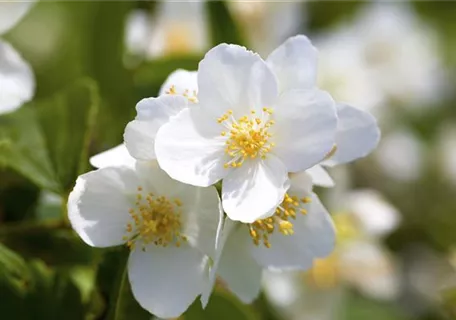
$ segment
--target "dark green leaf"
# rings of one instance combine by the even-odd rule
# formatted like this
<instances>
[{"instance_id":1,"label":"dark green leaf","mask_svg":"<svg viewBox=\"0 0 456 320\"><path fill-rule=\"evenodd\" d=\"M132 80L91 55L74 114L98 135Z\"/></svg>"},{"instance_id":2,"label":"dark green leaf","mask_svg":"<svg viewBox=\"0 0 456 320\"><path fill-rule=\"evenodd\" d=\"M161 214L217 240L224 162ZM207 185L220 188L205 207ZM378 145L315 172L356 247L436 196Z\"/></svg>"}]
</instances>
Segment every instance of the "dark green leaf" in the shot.
<instances>
[{"instance_id":1,"label":"dark green leaf","mask_svg":"<svg viewBox=\"0 0 456 320\"><path fill-rule=\"evenodd\" d=\"M97 282L101 295L105 299L107 308L101 318L109 320L122 320L133 319L138 320L145 319L149 320L151 316L148 312L141 308L134 298L131 291L126 269L129 250L125 248L111 250L106 252L103 260L99 267L97 278Z\"/></svg>"},{"instance_id":2,"label":"dark green leaf","mask_svg":"<svg viewBox=\"0 0 456 320\"><path fill-rule=\"evenodd\" d=\"M41 128L37 122L35 110L29 105L22 108L17 112L0 117L0 166L6 166L11 168L18 172L39 186L43 188L58 192L61 190L57 177L54 172L47 150L45 140L42 134Z\"/></svg>"},{"instance_id":3,"label":"dark green leaf","mask_svg":"<svg viewBox=\"0 0 456 320\"><path fill-rule=\"evenodd\" d=\"M99 105L99 98L96 84L89 79L79 81L68 89L47 100L37 103L40 124L44 135L49 155L56 173L60 181L64 191L70 190L79 174L87 170L88 162L88 151L91 135Z\"/></svg>"},{"instance_id":4,"label":"dark green leaf","mask_svg":"<svg viewBox=\"0 0 456 320\"><path fill-rule=\"evenodd\" d=\"M230 320L234 319L239 320L252 320L259 319L256 313L252 310L250 306L243 304L232 295L225 291L217 290L213 292L207 307L203 310L199 299L196 300L184 315L184 320L211 320L215 319L220 320Z\"/></svg>"},{"instance_id":5,"label":"dark green leaf","mask_svg":"<svg viewBox=\"0 0 456 320\"><path fill-rule=\"evenodd\" d=\"M214 46L223 42L241 45L246 45L240 29L232 17L225 1L209 1L206 3L210 24L210 28L212 41L211 41Z\"/></svg>"},{"instance_id":6,"label":"dark green leaf","mask_svg":"<svg viewBox=\"0 0 456 320\"><path fill-rule=\"evenodd\" d=\"M24 259L17 254L1 244L0 245L0 290L4 290L5 286L9 288L18 296L25 296L30 279L30 274Z\"/></svg>"}]
</instances>

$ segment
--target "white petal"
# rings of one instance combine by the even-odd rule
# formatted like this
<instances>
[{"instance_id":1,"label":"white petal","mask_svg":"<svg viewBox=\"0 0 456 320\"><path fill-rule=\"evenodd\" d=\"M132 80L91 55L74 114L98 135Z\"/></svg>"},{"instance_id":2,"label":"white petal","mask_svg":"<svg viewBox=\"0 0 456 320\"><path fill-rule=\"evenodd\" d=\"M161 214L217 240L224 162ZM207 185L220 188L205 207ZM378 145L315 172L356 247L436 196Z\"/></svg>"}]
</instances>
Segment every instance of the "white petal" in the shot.
<instances>
[{"instance_id":1,"label":"white petal","mask_svg":"<svg viewBox=\"0 0 456 320\"><path fill-rule=\"evenodd\" d=\"M141 250L136 250L131 253L128 265L128 273L133 295L142 307L160 318L176 318L186 311L191 304L201 292L207 279L206 264L206 260L203 254L196 250L186 246L178 248L174 247L167 247L165 248L152 245L147 247L145 252Z\"/></svg>"},{"instance_id":2,"label":"white petal","mask_svg":"<svg viewBox=\"0 0 456 320\"><path fill-rule=\"evenodd\" d=\"M25 15L28 12L35 2L35 0L28 1L20 1L4 2L0 2L0 35L6 33L10 29L16 25Z\"/></svg>"},{"instance_id":3,"label":"white petal","mask_svg":"<svg viewBox=\"0 0 456 320\"><path fill-rule=\"evenodd\" d=\"M247 223L250 223L258 219L269 216L282 201L285 194L289 187L289 182L287 169L279 159L272 155L268 155L265 160L257 161L246 161L242 166L232 170L228 176L224 179L222 187L222 202L223 208L230 219Z\"/></svg>"},{"instance_id":4,"label":"white petal","mask_svg":"<svg viewBox=\"0 0 456 320\"><path fill-rule=\"evenodd\" d=\"M107 247L121 244L125 242L122 238L125 234L125 229L130 219L128 211L134 204L134 196L131 200L131 193L135 192L138 185L138 180L135 173L132 169L125 167L118 167L116 168L104 168L81 175L77 180L74 188L69 197L68 204L68 211L69 219L73 228L84 241L88 244L95 247Z\"/></svg>"},{"instance_id":5,"label":"white petal","mask_svg":"<svg viewBox=\"0 0 456 320\"><path fill-rule=\"evenodd\" d=\"M280 92L284 92L288 90L312 88L316 85L317 71L317 50L306 36L300 35L289 38L269 55L266 61L275 74L278 79Z\"/></svg>"},{"instance_id":6,"label":"white petal","mask_svg":"<svg viewBox=\"0 0 456 320\"><path fill-rule=\"evenodd\" d=\"M377 125L376 119L368 112L343 104L337 104L337 111L338 121L336 139L336 143L337 149L333 156L324 162L324 164L332 166L338 164L346 163L365 156L369 154L377 145L380 139L380 131Z\"/></svg>"},{"instance_id":7,"label":"white petal","mask_svg":"<svg viewBox=\"0 0 456 320\"><path fill-rule=\"evenodd\" d=\"M251 255L250 249L253 245L248 229L245 225L240 224L236 224L235 228L228 237L223 249L217 271L219 275L228 288L244 303L250 303L258 296L260 291L262 271Z\"/></svg>"},{"instance_id":8,"label":"white petal","mask_svg":"<svg viewBox=\"0 0 456 320\"><path fill-rule=\"evenodd\" d=\"M135 160L129 153L124 144L122 144L95 155L90 158L90 163L93 167L97 168L112 167L125 166L133 168L135 164Z\"/></svg>"},{"instance_id":9,"label":"white petal","mask_svg":"<svg viewBox=\"0 0 456 320\"><path fill-rule=\"evenodd\" d=\"M219 265L223 252L226 243L228 239L236 228L239 227L239 223L233 221L228 218L224 218L226 219L221 219L217 229L215 245L216 250L215 255L213 259L213 263L211 269L210 267L209 280L201 295L201 302L204 309L207 305L215 283Z\"/></svg>"},{"instance_id":10,"label":"white petal","mask_svg":"<svg viewBox=\"0 0 456 320\"><path fill-rule=\"evenodd\" d=\"M162 126L159 131L156 139L155 150L160 167L168 173L172 178L185 183L200 186L209 186L221 179L230 171L222 166L229 160L227 155L224 150L225 144L218 123L210 117L202 110L197 106L192 107L182 111L168 123Z\"/></svg>"},{"instance_id":11,"label":"white petal","mask_svg":"<svg viewBox=\"0 0 456 320\"><path fill-rule=\"evenodd\" d=\"M289 91L281 95L278 105L275 109L274 120L277 122L271 127L273 140L276 144L272 151L282 160L287 167L289 172L293 172L302 171L313 166L322 160L328 153L334 144L337 124L337 117L336 112L332 98L326 92L315 89L306 91L298 90Z\"/></svg>"},{"instance_id":12,"label":"white petal","mask_svg":"<svg viewBox=\"0 0 456 320\"><path fill-rule=\"evenodd\" d=\"M330 254L334 248L335 242L335 230L329 214L323 206L317 196L313 194L311 203L307 215L299 215L293 222L294 235L284 235L276 230L269 236L270 248L261 245L253 248L252 253L255 259L259 265L265 268L285 270L292 270L296 269L305 270L309 269L312 265L314 259L324 257Z\"/></svg>"},{"instance_id":13,"label":"white petal","mask_svg":"<svg viewBox=\"0 0 456 320\"><path fill-rule=\"evenodd\" d=\"M197 71L189 71L181 69L177 69L169 75L161 87L159 93L160 96L168 93L173 86L175 94L182 95L185 93L191 97L196 95L198 91Z\"/></svg>"},{"instance_id":14,"label":"white petal","mask_svg":"<svg viewBox=\"0 0 456 320\"><path fill-rule=\"evenodd\" d=\"M326 170L320 165L316 165L312 167L306 170L306 171L312 178L313 183L318 186L325 187L334 187L335 184L332 178Z\"/></svg>"},{"instance_id":15,"label":"white petal","mask_svg":"<svg viewBox=\"0 0 456 320\"><path fill-rule=\"evenodd\" d=\"M0 41L0 114L11 112L17 109L32 98L35 90L35 81L33 72L30 66L11 45L1 40ZM0 5L9 5L9 3L0 3Z\"/></svg>"},{"instance_id":16,"label":"white petal","mask_svg":"<svg viewBox=\"0 0 456 320\"><path fill-rule=\"evenodd\" d=\"M340 260L341 266L340 268L342 277L360 289L364 293L374 298L381 299L394 299L399 292L400 286L399 272L398 274L395 263L385 250L375 243L363 242L353 242L342 251Z\"/></svg>"},{"instance_id":17,"label":"white petal","mask_svg":"<svg viewBox=\"0 0 456 320\"><path fill-rule=\"evenodd\" d=\"M277 84L274 76L266 64L258 55L239 46L233 45L221 44L210 50L199 64L198 75L198 83L199 91L198 98L201 105L207 112L217 117L221 116L228 110L232 108L233 114L236 119L242 116L248 115L249 110L253 109L258 110L266 106L270 106L275 102L278 93L277 88Z\"/></svg>"},{"instance_id":18,"label":"white petal","mask_svg":"<svg viewBox=\"0 0 456 320\"><path fill-rule=\"evenodd\" d=\"M140 160L153 160L156 158L155 153L155 141L156 135L161 126L169 121L188 105L186 99L181 96L172 96L168 95L155 98L147 98L140 101L136 107L137 113L137 117L126 126L124 137L125 143L128 150L133 157Z\"/></svg>"},{"instance_id":19,"label":"white petal","mask_svg":"<svg viewBox=\"0 0 456 320\"><path fill-rule=\"evenodd\" d=\"M390 204L377 192L373 190L363 190L361 191L351 192L348 196L348 205L351 213L358 219L366 233L370 235L377 236L385 235L394 230L398 225L400 221L400 215L396 208L395 208Z\"/></svg>"},{"instance_id":20,"label":"white petal","mask_svg":"<svg viewBox=\"0 0 456 320\"><path fill-rule=\"evenodd\" d=\"M187 186L189 190L184 193L183 192L177 195L182 202L185 213L185 217L183 221L183 228L182 233L185 234L190 244L199 249L204 253L213 259L215 258L216 240L217 230L223 218L223 212L219 196L215 187L208 187L204 188L200 187Z\"/></svg>"}]
</instances>

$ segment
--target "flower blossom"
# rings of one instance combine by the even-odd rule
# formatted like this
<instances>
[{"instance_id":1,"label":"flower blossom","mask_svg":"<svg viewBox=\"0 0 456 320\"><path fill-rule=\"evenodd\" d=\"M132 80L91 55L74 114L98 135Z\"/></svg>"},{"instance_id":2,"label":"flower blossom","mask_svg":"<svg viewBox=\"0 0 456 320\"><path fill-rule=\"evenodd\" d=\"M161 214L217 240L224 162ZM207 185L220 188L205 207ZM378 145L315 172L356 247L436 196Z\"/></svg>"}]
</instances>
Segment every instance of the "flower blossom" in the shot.
<instances>
[{"instance_id":1,"label":"flower blossom","mask_svg":"<svg viewBox=\"0 0 456 320\"><path fill-rule=\"evenodd\" d=\"M271 216L282 201L289 186L288 173L302 171L319 163L332 150L337 123L337 118L333 100L328 94L315 88L315 75L312 71L316 62L313 58L306 59L312 52L301 52L302 59L298 59L298 52L291 52L293 61L301 63L292 67L287 62L290 57L286 48L279 47L265 62L256 54L240 46L222 44L210 50L200 63L198 71L198 101L190 108L183 109L157 132L154 150L160 165L173 179L197 186L209 186L223 179L222 190L222 206L230 219L248 223ZM135 149L142 140L137 139L127 148Z\"/></svg>"},{"instance_id":2,"label":"flower blossom","mask_svg":"<svg viewBox=\"0 0 456 320\"><path fill-rule=\"evenodd\" d=\"M35 90L35 82L32 70L30 66L13 47L13 46L0 38L0 114L7 113L14 111L32 98ZM31 8L35 1L29 1L25 2L0 2L0 36L4 34L14 27L26 14Z\"/></svg>"},{"instance_id":3,"label":"flower blossom","mask_svg":"<svg viewBox=\"0 0 456 320\"><path fill-rule=\"evenodd\" d=\"M207 286L209 261L215 257L215 238L222 212L218 195L214 187L201 188L182 184L169 178L155 163L145 163L137 162L134 168L128 167L107 167L87 173L79 177L68 201L68 214L72 227L87 244L94 247L106 247L125 245L131 250L128 262L128 274L133 294L141 306L158 317L171 318L180 316Z\"/></svg>"}]
</instances>

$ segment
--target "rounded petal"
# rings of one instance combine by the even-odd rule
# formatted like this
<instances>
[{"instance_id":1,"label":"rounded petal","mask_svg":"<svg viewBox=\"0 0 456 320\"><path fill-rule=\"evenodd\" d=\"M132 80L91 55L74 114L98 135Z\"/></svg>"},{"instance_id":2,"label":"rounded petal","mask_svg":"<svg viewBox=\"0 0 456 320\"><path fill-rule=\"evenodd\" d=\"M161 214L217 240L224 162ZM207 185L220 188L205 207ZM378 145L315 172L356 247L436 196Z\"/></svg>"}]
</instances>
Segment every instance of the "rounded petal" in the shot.
<instances>
[{"instance_id":1,"label":"rounded petal","mask_svg":"<svg viewBox=\"0 0 456 320\"><path fill-rule=\"evenodd\" d=\"M157 134L155 146L155 150L160 167L168 173L172 178L185 183L203 187L210 186L224 177L229 171L229 169L225 169L223 165L229 160L228 156L225 152L225 144L218 123L197 106L194 106L181 112L168 123L162 126Z\"/></svg>"},{"instance_id":2,"label":"rounded petal","mask_svg":"<svg viewBox=\"0 0 456 320\"><path fill-rule=\"evenodd\" d=\"M197 71L189 71L182 69L177 69L169 75L161 87L159 93L160 96L166 94L173 94L182 95L186 94L191 97L193 97L197 95L198 90Z\"/></svg>"},{"instance_id":3,"label":"rounded petal","mask_svg":"<svg viewBox=\"0 0 456 320\"><path fill-rule=\"evenodd\" d=\"M274 141L276 145L272 151L284 162L289 172L303 171L322 161L334 145L337 125L337 116L333 101L330 95L325 92L316 89L307 91L297 90L289 91L281 95L280 100L274 114L275 125L271 127Z\"/></svg>"},{"instance_id":4,"label":"rounded petal","mask_svg":"<svg viewBox=\"0 0 456 320\"><path fill-rule=\"evenodd\" d=\"M385 235L394 230L398 225L400 221L400 215L396 208L395 208L390 204L377 192L373 190L359 190L361 191L351 192L348 197L348 204L350 211L358 220L361 224L364 230L368 235L377 236Z\"/></svg>"},{"instance_id":5,"label":"rounded petal","mask_svg":"<svg viewBox=\"0 0 456 320\"><path fill-rule=\"evenodd\" d=\"M284 92L288 90L312 88L316 85L317 73L317 50L306 36L298 35L288 39L268 56L266 61L276 76L279 84L280 92Z\"/></svg>"},{"instance_id":6,"label":"rounded petal","mask_svg":"<svg viewBox=\"0 0 456 320\"><path fill-rule=\"evenodd\" d=\"M324 162L325 165L333 166L339 164L350 162L358 158L364 157L370 153L377 145L380 139L380 131L377 125L376 119L368 112L343 104L337 104L337 111L338 121L336 137L336 142L337 150L329 159Z\"/></svg>"},{"instance_id":7,"label":"rounded petal","mask_svg":"<svg viewBox=\"0 0 456 320\"><path fill-rule=\"evenodd\" d=\"M154 148L156 135L161 126L169 121L172 117L176 116L179 112L187 107L187 100L181 96L163 96L156 98L147 98L140 101L136 106L137 114L136 119L130 122L125 129L124 138L127 149L134 158L141 160L154 160L156 157Z\"/></svg>"},{"instance_id":8,"label":"rounded petal","mask_svg":"<svg viewBox=\"0 0 456 320\"><path fill-rule=\"evenodd\" d=\"M129 153L124 144L122 144L95 155L90 158L90 163L93 167L97 168L114 167L125 166L133 168L135 165L135 160Z\"/></svg>"},{"instance_id":9,"label":"rounded petal","mask_svg":"<svg viewBox=\"0 0 456 320\"><path fill-rule=\"evenodd\" d=\"M321 166L320 165L316 165L306 170L307 173L311 176L313 183L314 184L318 186L325 187L334 187L335 185L334 181L327 171Z\"/></svg>"},{"instance_id":10,"label":"rounded petal","mask_svg":"<svg viewBox=\"0 0 456 320\"><path fill-rule=\"evenodd\" d=\"M0 114L11 112L17 109L32 98L35 90L35 81L33 72L30 66L10 44L0 40ZM0 5L7 5L10 3L0 3Z\"/></svg>"},{"instance_id":11,"label":"rounded petal","mask_svg":"<svg viewBox=\"0 0 456 320\"><path fill-rule=\"evenodd\" d=\"M182 233L185 234L190 244L199 249L204 253L213 259L215 258L216 242L217 231L223 217L223 212L219 196L215 187L205 187L207 188L188 186L192 190L177 195L183 204L183 210L185 214Z\"/></svg>"},{"instance_id":12,"label":"rounded petal","mask_svg":"<svg viewBox=\"0 0 456 320\"><path fill-rule=\"evenodd\" d=\"M204 255L200 252L187 246L178 247L167 247L165 248L152 245L143 250L136 250L131 253L128 264L128 273L133 295L142 307L158 317L163 318L176 318L185 312L199 294L201 293L207 279L207 260Z\"/></svg>"},{"instance_id":13,"label":"rounded petal","mask_svg":"<svg viewBox=\"0 0 456 320\"><path fill-rule=\"evenodd\" d=\"M0 2L0 35L6 33L10 29L16 25L25 15L28 12L35 2L35 0L28 1L20 1L4 2Z\"/></svg>"},{"instance_id":14,"label":"rounded petal","mask_svg":"<svg viewBox=\"0 0 456 320\"><path fill-rule=\"evenodd\" d=\"M342 277L351 283L368 296L379 299L394 299L399 293L401 283L398 271L394 261L380 245L373 242L371 243L364 241L352 242L341 252L340 263L340 271Z\"/></svg>"},{"instance_id":15,"label":"rounded petal","mask_svg":"<svg viewBox=\"0 0 456 320\"><path fill-rule=\"evenodd\" d=\"M324 257L330 254L335 245L335 230L329 214L323 206L317 196L313 194L310 206L306 215L299 215L293 222L294 235L284 235L276 231L268 237L271 247L267 248L263 246L253 247L252 254L259 265L265 268L285 270L305 270L311 268L314 259Z\"/></svg>"},{"instance_id":16,"label":"rounded petal","mask_svg":"<svg viewBox=\"0 0 456 320\"><path fill-rule=\"evenodd\" d=\"M261 284L262 269L260 268L251 255L250 248L253 244L249 234L248 228L244 225L237 223L227 238L224 245L217 271L223 282L242 302L249 304L259 295Z\"/></svg>"},{"instance_id":17,"label":"rounded petal","mask_svg":"<svg viewBox=\"0 0 456 320\"><path fill-rule=\"evenodd\" d=\"M259 110L266 106L271 106L276 100L278 93L277 85L275 77L272 72L266 64L258 55L239 46L233 45L222 44L215 47L209 51L199 65L198 74L198 85L199 89L198 98L202 108L207 112L217 117L221 116L231 109L235 118L247 115L251 109Z\"/></svg>"},{"instance_id":18,"label":"rounded petal","mask_svg":"<svg viewBox=\"0 0 456 320\"><path fill-rule=\"evenodd\" d=\"M228 176L224 179L222 187L222 201L223 209L231 220L247 223L251 223L258 219L264 218L271 215L275 209L282 201L286 192L289 187L289 182L287 169L279 159L271 154L265 160L257 161L246 161L242 166L232 170Z\"/></svg>"},{"instance_id":19,"label":"rounded petal","mask_svg":"<svg viewBox=\"0 0 456 320\"><path fill-rule=\"evenodd\" d=\"M130 195L131 191L135 191L138 185L138 180L135 173L132 169L124 167L110 168L104 168L81 175L77 180L75 186L68 199L68 215L72 226L85 243L95 247L106 247L119 245L125 242L122 238L125 234L126 226L130 219L129 210L134 204L134 197L132 201Z\"/></svg>"}]
</instances>

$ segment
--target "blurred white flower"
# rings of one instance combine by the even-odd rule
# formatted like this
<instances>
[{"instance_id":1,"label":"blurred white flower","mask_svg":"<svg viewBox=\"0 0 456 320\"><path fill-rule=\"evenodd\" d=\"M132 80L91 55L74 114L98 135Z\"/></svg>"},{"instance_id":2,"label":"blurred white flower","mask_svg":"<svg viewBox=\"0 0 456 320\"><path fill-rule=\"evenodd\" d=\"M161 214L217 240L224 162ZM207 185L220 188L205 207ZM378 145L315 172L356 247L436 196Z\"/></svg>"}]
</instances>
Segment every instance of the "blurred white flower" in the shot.
<instances>
[{"instance_id":1,"label":"blurred white flower","mask_svg":"<svg viewBox=\"0 0 456 320\"><path fill-rule=\"evenodd\" d=\"M197 93L197 87L196 72L179 69L169 75L160 89L159 94L159 98L147 98L140 101L136 107L138 114L135 120L130 123L127 127L125 135L126 140L138 138L138 141L133 141L140 143L146 140L146 145L141 145L145 150L144 152L136 148L131 150L135 155L140 156L147 151L153 152L153 146L156 132L162 124L166 122L182 108L187 107L187 102L177 96L184 97L190 101L195 101ZM124 143L113 148L98 154L90 158L90 162L93 167L100 168L114 166L126 166L133 167L135 164L135 159L130 154ZM166 107L164 101L171 102ZM154 155L150 157L154 160ZM177 105L172 104L177 102Z\"/></svg>"},{"instance_id":2,"label":"blurred white flower","mask_svg":"<svg viewBox=\"0 0 456 320\"><path fill-rule=\"evenodd\" d=\"M321 161L333 146L337 120L333 101L329 95L312 86L314 76L307 71L314 69L312 60L293 69L287 63L288 55L279 48L271 54L266 63L256 54L236 45L221 44L210 50L199 64L198 77L198 105L182 111L175 117L161 127L157 134L155 149L160 166L173 178L185 183L202 186L212 185L223 178L222 201L224 210L231 219L248 223L270 216L281 201L289 186L288 173L306 170ZM275 74L279 77L288 77L289 81L277 81ZM306 84L298 89L291 88L300 84ZM272 72L271 65L278 69ZM299 82L294 84L292 78Z\"/></svg>"},{"instance_id":3,"label":"blurred white flower","mask_svg":"<svg viewBox=\"0 0 456 320\"><path fill-rule=\"evenodd\" d=\"M355 287L364 294L377 299L394 299L402 288L396 263L385 247L381 243L381 238L396 228L399 221L398 212L377 193L371 190L363 190L347 194L345 210L333 216L337 231L337 243L335 251L328 258L316 260L312 269L305 273L299 272L270 272L266 273L263 281L266 294L272 304L287 315L287 319L339 319L341 301L343 294L343 288L347 285ZM277 286L282 289L282 295L276 290Z\"/></svg>"},{"instance_id":4,"label":"blurred white flower","mask_svg":"<svg viewBox=\"0 0 456 320\"><path fill-rule=\"evenodd\" d=\"M305 10L302 2L298 1L286 1L282 2L262 1L244 1L234 0L228 2L229 7L232 11L233 17L239 24L242 30L248 38L248 42L255 51L266 55L283 42L284 40L298 32L305 19Z\"/></svg>"},{"instance_id":5,"label":"blurred white flower","mask_svg":"<svg viewBox=\"0 0 456 320\"><path fill-rule=\"evenodd\" d=\"M415 108L430 106L430 102L441 98L443 86L445 82L442 63L440 59L441 54L439 50L437 34L426 25L424 21L420 21L409 4L403 3L382 3L376 2L366 7L353 27L353 31L363 47L364 58L369 67L376 85L393 101L398 101L406 107Z\"/></svg>"},{"instance_id":6,"label":"blurred white flower","mask_svg":"<svg viewBox=\"0 0 456 320\"><path fill-rule=\"evenodd\" d=\"M438 148L437 153L438 151L440 165L442 176L443 176L456 186L456 124L453 122L443 124L439 129L439 132L437 144Z\"/></svg>"},{"instance_id":7,"label":"blurred white flower","mask_svg":"<svg viewBox=\"0 0 456 320\"><path fill-rule=\"evenodd\" d=\"M35 88L35 82L33 72L30 66L11 45L0 38L0 114L12 112L20 107L26 102L30 100L33 96ZM35 1L21 2L0 2L0 36L8 31L16 25L25 15L31 8Z\"/></svg>"},{"instance_id":8,"label":"blurred white flower","mask_svg":"<svg viewBox=\"0 0 456 320\"><path fill-rule=\"evenodd\" d=\"M305 270L311 267L314 260L329 255L335 246L335 231L330 216L317 197L312 191L312 181L306 173L290 174L291 186L282 203L277 207L273 216L249 224L232 221L227 217L223 227L218 233L217 240L216 260L211 271L211 281L215 279L216 274L220 276L222 282L244 303L251 303L260 293L262 269L287 270ZM202 296L203 301L209 297L211 286Z\"/></svg>"},{"instance_id":9,"label":"blurred white flower","mask_svg":"<svg viewBox=\"0 0 456 320\"><path fill-rule=\"evenodd\" d=\"M413 181L418 179L422 171L424 156L424 152L422 142L411 132L405 129L401 129L396 131L391 132L385 137L382 140L374 155L376 160L383 172L393 179L404 181Z\"/></svg>"},{"instance_id":10,"label":"blurred white flower","mask_svg":"<svg viewBox=\"0 0 456 320\"><path fill-rule=\"evenodd\" d=\"M111 167L99 169L80 176L68 199L68 215L72 226L85 243L95 247L107 247L125 244L131 251L128 263L128 274L133 294L143 308L160 317L169 318L180 316L207 286L208 279L209 257L214 258L216 232L223 213L220 207L220 201L215 187L201 188L182 184L171 179L154 163L138 163L134 168L122 167Z\"/></svg>"},{"instance_id":11,"label":"blurred white flower","mask_svg":"<svg viewBox=\"0 0 456 320\"><path fill-rule=\"evenodd\" d=\"M143 55L147 58L154 58L166 55L179 54L200 53L207 49L208 45L208 31L206 19L204 11L204 3L201 1L161 1L156 3L155 13L152 17L144 10L133 10L127 20L126 33L126 45L129 51L134 54Z\"/></svg>"},{"instance_id":12,"label":"blurred white flower","mask_svg":"<svg viewBox=\"0 0 456 320\"><path fill-rule=\"evenodd\" d=\"M377 108L383 103L384 97L383 93L375 84L364 60L360 40L355 36L350 28L345 27L338 30L327 33L316 38L315 44L319 51L319 63L318 82L321 87L331 93L334 99L374 113L378 112Z\"/></svg>"}]
</instances>

